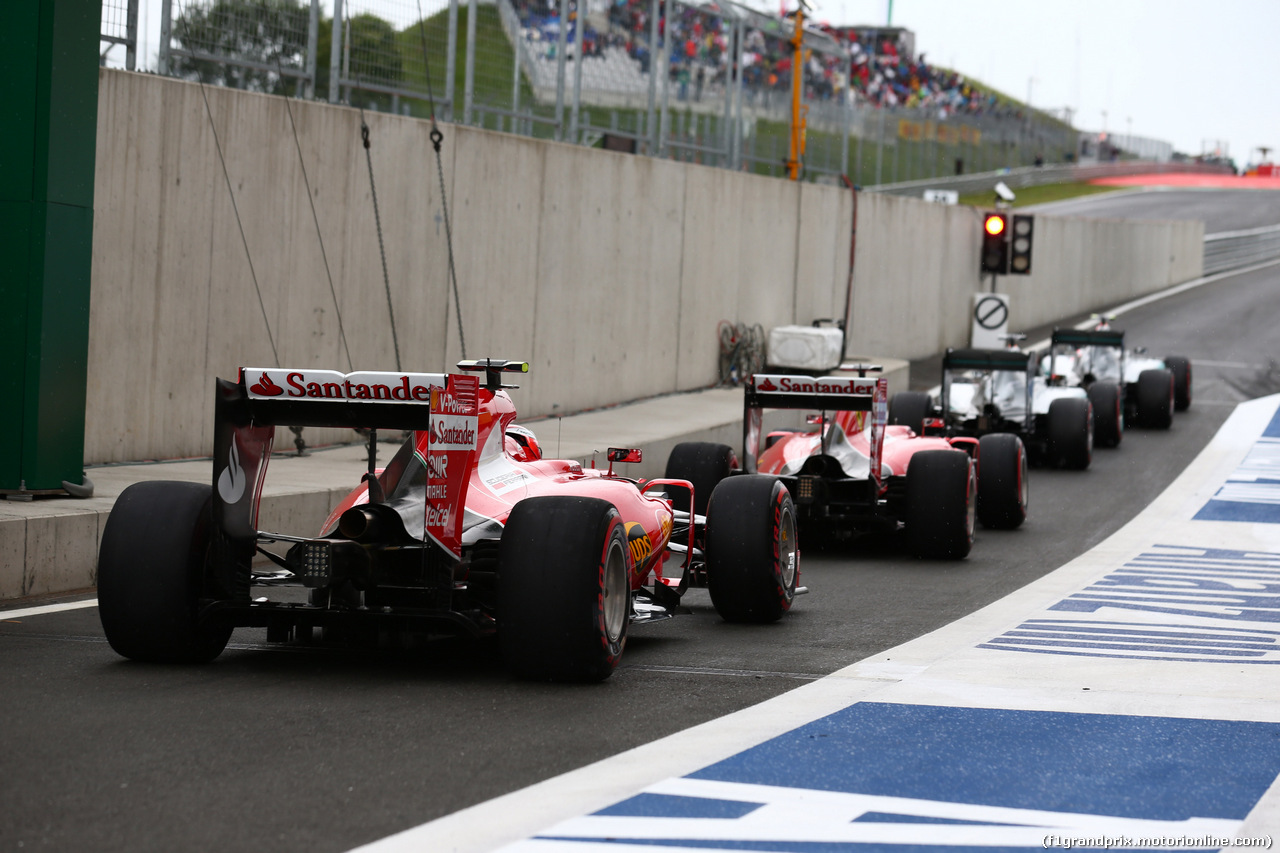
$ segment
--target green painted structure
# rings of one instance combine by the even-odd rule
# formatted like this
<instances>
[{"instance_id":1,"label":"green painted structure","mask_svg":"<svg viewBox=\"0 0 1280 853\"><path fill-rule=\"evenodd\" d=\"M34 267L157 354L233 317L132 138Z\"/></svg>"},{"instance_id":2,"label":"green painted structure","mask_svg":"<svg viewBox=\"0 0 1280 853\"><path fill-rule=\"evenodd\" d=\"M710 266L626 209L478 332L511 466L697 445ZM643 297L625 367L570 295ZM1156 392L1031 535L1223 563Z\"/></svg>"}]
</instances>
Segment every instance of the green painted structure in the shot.
<instances>
[{"instance_id":1,"label":"green painted structure","mask_svg":"<svg viewBox=\"0 0 1280 853\"><path fill-rule=\"evenodd\" d=\"M102 0L23 0L6 7L6 26L0 29L0 78L7 81L5 96L0 103L0 239L0 494L64 492L64 480L75 489L84 482L83 459L97 119L98 59Z\"/></svg>"}]
</instances>

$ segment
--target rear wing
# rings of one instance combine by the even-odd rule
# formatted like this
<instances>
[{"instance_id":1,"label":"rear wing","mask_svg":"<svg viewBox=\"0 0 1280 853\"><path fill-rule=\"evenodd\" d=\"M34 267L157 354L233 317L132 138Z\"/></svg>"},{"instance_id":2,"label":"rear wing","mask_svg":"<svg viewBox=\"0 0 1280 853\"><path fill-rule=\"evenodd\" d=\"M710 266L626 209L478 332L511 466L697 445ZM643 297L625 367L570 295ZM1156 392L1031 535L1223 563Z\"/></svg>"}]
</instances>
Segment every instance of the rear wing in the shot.
<instances>
[{"instance_id":1,"label":"rear wing","mask_svg":"<svg viewBox=\"0 0 1280 853\"><path fill-rule=\"evenodd\" d=\"M748 471L755 473L759 454L764 408L801 409L825 411L865 411L870 413L871 476L882 492L881 464L884 429L887 422L887 380L882 378L826 376L817 378L803 375L755 374L748 379L744 395L744 464Z\"/></svg>"},{"instance_id":2,"label":"rear wing","mask_svg":"<svg viewBox=\"0 0 1280 853\"><path fill-rule=\"evenodd\" d=\"M1025 429L1031 430L1034 424L1033 403L1033 381L1037 371L1035 354L1015 349L988 349L968 348L960 349L948 348L944 354L942 364L941 398L944 416L948 421L952 421L951 398L952 377L950 371L973 370L988 372L1010 372L1025 373L1026 377L1023 387L1024 400L1023 405Z\"/></svg>"},{"instance_id":3,"label":"rear wing","mask_svg":"<svg viewBox=\"0 0 1280 853\"><path fill-rule=\"evenodd\" d=\"M747 409L762 408L811 409L827 411L872 411L876 384L885 380L860 377L813 377L805 375L754 374L749 380L745 390L745 405Z\"/></svg>"},{"instance_id":4,"label":"rear wing","mask_svg":"<svg viewBox=\"0 0 1280 853\"><path fill-rule=\"evenodd\" d=\"M416 431L414 459L427 468L428 501L424 533L454 555L458 556L469 460L445 458L475 454L478 446L479 379L474 375L362 371L350 373L314 369L240 368L237 381L216 380L213 470L213 511L215 523L226 536L215 539L215 547L230 549L229 559L239 562L251 561L257 538L258 508L277 425ZM383 501L382 483L376 472L371 440L368 485L370 503Z\"/></svg>"},{"instance_id":5,"label":"rear wing","mask_svg":"<svg viewBox=\"0 0 1280 853\"><path fill-rule=\"evenodd\" d=\"M365 371L345 374L332 370L259 368L240 368L238 382L232 383L219 380L219 399L235 403L240 419L247 418L256 426L274 426L278 425L349 428L426 429L429 425L431 387L445 388L447 377L442 373L410 373Z\"/></svg>"},{"instance_id":6,"label":"rear wing","mask_svg":"<svg viewBox=\"0 0 1280 853\"><path fill-rule=\"evenodd\" d=\"M1055 328L1052 333L1051 340L1051 346L1065 345L1074 347L1093 346L1108 346L1124 349L1124 330L1084 330Z\"/></svg>"},{"instance_id":7,"label":"rear wing","mask_svg":"<svg viewBox=\"0 0 1280 853\"><path fill-rule=\"evenodd\" d=\"M944 355L942 365L944 371L967 369L999 371L1013 371L1034 373L1033 354L1011 349L956 349L948 348Z\"/></svg>"}]
</instances>

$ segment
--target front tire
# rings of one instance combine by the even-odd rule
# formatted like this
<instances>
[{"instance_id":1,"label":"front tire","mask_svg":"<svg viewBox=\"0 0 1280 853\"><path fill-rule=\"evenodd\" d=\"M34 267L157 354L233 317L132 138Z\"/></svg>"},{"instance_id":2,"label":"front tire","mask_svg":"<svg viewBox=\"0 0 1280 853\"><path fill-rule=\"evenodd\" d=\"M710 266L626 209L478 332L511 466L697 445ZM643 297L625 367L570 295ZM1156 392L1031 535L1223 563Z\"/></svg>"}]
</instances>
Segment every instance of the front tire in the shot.
<instances>
[{"instance_id":1,"label":"front tire","mask_svg":"<svg viewBox=\"0 0 1280 853\"><path fill-rule=\"evenodd\" d=\"M537 680L572 681L601 681L615 670L625 646L630 615L630 589L625 526L615 506L603 499L565 496L543 496L521 500L510 513L499 546L499 576L496 614L500 649L506 665L518 677Z\"/></svg>"},{"instance_id":2,"label":"front tire","mask_svg":"<svg viewBox=\"0 0 1280 853\"><path fill-rule=\"evenodd\" d=\"M1191 362L1189 358L1181 356L1166 356L1164 360L1166 366L1174 376L1174 407L1176 411L1185 411L1190 407L1192 400L1192 379Z\"/></svg>"},{"instance_id":3,"label":"front tire","mask_svg":"<svg viewBox=\"0 0 1280 853\"><path fill-rule=\"evenodd\" d=\"M727 445L709 442L681 442L675 446L669 456L664 477L668 479L690 480L694 488L694 513L701 515L706 515L711 494L720 481L726 478L736 469L740 467L735 452ZM673 509L689 511L689 499L682 489L671 489Z\"/></svg>"},{"instance_id":4,"label":"front tire","mask_svg":"<svg viewBox=\"0 0 1280 853\"><path fill-rule=\"evenodd\" d=\"M1050 459L1066 468L1078 470L1087 469L1091 462L1094 433L1092 408L1088 399L1074 398L1065 398L1052 401L1047 414L1048 448Z\"/></svg>"},{"instance_id":5,"label":"front tire","mask_svg":"<svg viewBox=\"0 0 1280 853\"><path fill-rule=\"evenodd\" d=\"M912 553L916 557L936 559L963 559L970 551L975 537L977 492L976 475L968 455L959 450L930 450L918 452L911 457L907 470L905 523Z\"/></svg>"},{"instance_id":6,"label":"front tire","mask_svg":"<svg viewBox=\"0 0 1280 853\"><path fill-rule=\"evenodd\" d=\"M1139 423L1145 427L1157 429L1167 429L1171 426L1175 402L1175 381L1173 373L1166 369L1153 369L1140 372L1137 385L1137 411Z\"/></svg>"},{"instance_id":7,"label":"front tire","mask_svg":"<svg viewBox=\"0 0 1280 853\"><path fill-rule=\"evenodd\" d=\"M1088 388L1088 398L1093 409L1094 441L1096 446L1111 448L1119 446L1123 437L1123 396L1119 387L1113 382L1096 382Z\"/></svg>"},{"instance_id":8,"label":"front tire","mask_svg":"<svg viewBox=\"0 0 1280 853\"><path fill-rule=\"evenodd\" d=\"M979 439L977 511L978 519L984 527L998 529L1015 529L1025 521L1029 497L1027 456L1021 439L1016 435L1002 433L983 436Z\"/></svg>"},{"instance_id":9,"label":"front tire","mask_svg":"<svg viewBox=\"0 0 1280 853\"><path fill-rule=\"evenodd\" d=\"M728 622L767 623L777 621L792 606L799 575L799 556L795 507L789 492L781 481L766 475L745 475L723 480L712 493L707 514L706 532L707 584L714 608Z\"/></svg>"},{"instance_id":10,"label":"front tire","mask_svg":"<svg viewBox=\"0 0 1280 853\"><path fill-rule=\"evenodd\" d=\"M98 562L98 611L108 642L117 653L133 660L164 663L208 663L224 650L232 631L232 626L201 624L198 610L205 583L212 531L212 486L205 484L165 481L135 483L124 490L117 500L104 527Z\"/></svg>"}]
</instances>

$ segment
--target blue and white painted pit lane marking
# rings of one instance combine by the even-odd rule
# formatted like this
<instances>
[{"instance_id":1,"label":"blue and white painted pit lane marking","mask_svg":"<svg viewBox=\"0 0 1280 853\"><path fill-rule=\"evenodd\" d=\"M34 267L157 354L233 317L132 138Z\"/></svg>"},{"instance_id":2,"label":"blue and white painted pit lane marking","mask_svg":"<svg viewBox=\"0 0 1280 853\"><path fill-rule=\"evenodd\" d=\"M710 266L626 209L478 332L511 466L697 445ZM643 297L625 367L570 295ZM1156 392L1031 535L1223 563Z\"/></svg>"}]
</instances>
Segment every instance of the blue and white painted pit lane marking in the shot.
<instances>
[{"instance_id":1,"label":"blue and white painted pit lane marking","mask_svg":"<svg viewBox=\"0 0 1280 853\"><path fill-rule=\"evenodd\" d=\"M1209 520L1280 524L1280 411L1277 411L1243 461L1215 494L1194 517L1199 520Z\"/></svg>"},{"instance_id":2,"label":"blue and white painted pit lane marking","mask_svg":"<svg viewBox=\"0 0 1280 853\"><path fill-rule=\"evenodd\" d=\"M680 779L664 781L635 796L587 816L571 819L508 848L512 853L575 849L576 843L654 849L766 850L799 853L956 848L1011 849L1040 848L1047 836L1096 837L1208 836L1231 838L1280 770L1280 724L904 705L862 702Z\"/></svg>"},{"instance_id":3,"label":"blue and white painted pit lane marking","mask_svg":"<svg viewBox=\"0 0 1280 853\"><path fill-rule=\"evenodd\" d=\"M1160 660L1263 664L1280 664L1280 554L1213 548L1159 546L1130 560L1118 569L1047 609L1059 618L1033 618L987 643L982 648L1056 654ZM1112 614L1112 619L1087 618L1096 614Z\"/></svg>"},{"instance_id":4,"label":"blue and white painted pit lane marking","mask_svg":"<svg viewBox=\"0 0 1280 853\"><path fill-rule=\"evenodd\" d=\"M1243 503L1235 486L1280 481L1270 446L1280 435L1280 396L1243 403L1177 481L1129 524L1092 550L997 603L930 634L755 706L369 845L365 850L615 853L620 849L678 851L714 850L843 853L1037 849L1071 839L1168 840L1146 848L1218 849L1237 840L1280 836L1280 667L1254 665L1280 662L1280 523L1256 516L1223 518L1224 504Z\"/></svg>"}]
</instances>

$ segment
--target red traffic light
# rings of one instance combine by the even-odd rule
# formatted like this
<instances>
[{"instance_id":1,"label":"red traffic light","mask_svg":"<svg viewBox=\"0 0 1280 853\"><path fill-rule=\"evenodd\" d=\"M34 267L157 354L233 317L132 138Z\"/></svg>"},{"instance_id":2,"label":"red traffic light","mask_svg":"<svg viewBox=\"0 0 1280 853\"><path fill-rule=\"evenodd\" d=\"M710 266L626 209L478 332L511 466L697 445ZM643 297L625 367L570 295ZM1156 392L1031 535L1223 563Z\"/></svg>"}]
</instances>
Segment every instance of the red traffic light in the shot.
<instances>
[{"instance_id":1,"label":"red traffic light","mask_svg":"<svg viewBox=\"0 0 1280 853\"><path fill-rule=\"evenodd\" d=\"M981 271L1004 275L1009 273L1008 214L1001 212L986 212L983 216L983 229L981 251Z\"/></svg>"}]
</instances>

